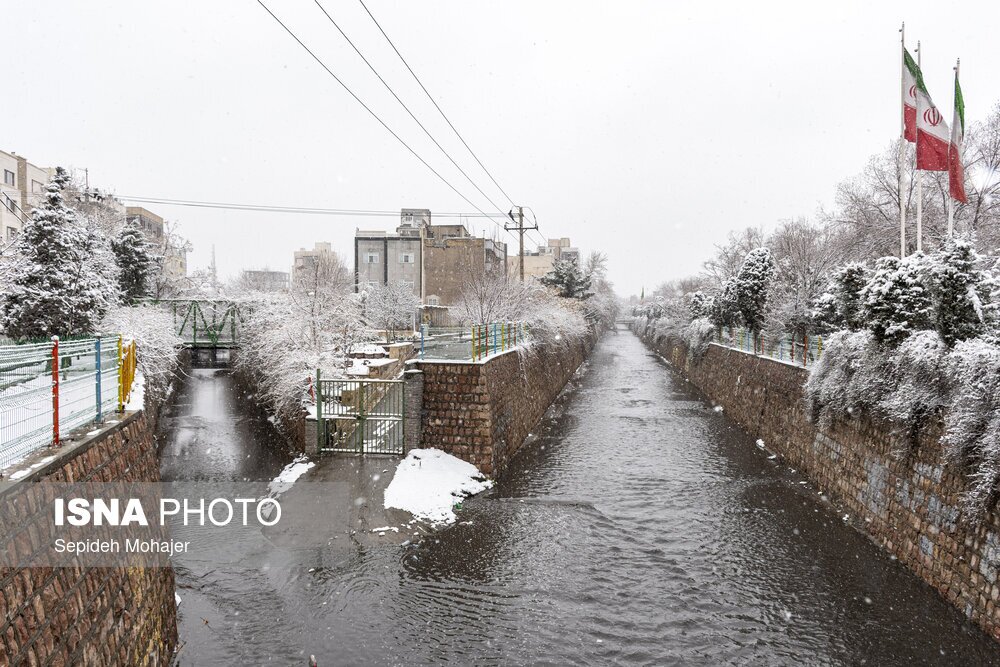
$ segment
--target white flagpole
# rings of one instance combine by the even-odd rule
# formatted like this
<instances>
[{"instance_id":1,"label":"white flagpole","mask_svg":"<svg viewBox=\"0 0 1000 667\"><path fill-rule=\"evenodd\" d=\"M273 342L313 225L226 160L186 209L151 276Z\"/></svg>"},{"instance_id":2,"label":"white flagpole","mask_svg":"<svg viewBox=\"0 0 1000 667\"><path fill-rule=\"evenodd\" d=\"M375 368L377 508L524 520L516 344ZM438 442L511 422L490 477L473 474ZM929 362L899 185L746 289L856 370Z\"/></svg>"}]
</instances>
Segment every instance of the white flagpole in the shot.
<instances>
[{"instance_id":1,"label":"white flagpole","mask_svg":"<svg viewBox=\"0 0 1000 667\"><path fill-rule=\"evenodd\" d=\"M905 101L907 92L905 85L906 80L905 73L906 66L904 57L905 47L905 21L900 27L901 43L900 59L901 67L901 82L900 113L901 129L898 162L899 213L900 221L900 258L905 257L906 243L905 227L906 209L906 203L904 190L906 145L905 130Z\"/></svg>"},{"instance_id":2,"label":"white flagpole","mask_svg":"<svg viewBox=\"0 0 1000 667\"><path fill-rule=\"evenodd\" d=\"M954 227L954 199L951 194L950 189L950 181L949 184L948 209L948 238L953 237ZM960 59L957 59L955 69L955 86L958 86L958 80L960 63ZM949 182L951 177L951 150L949 145L949 170L948 168ZM953 114L953 125L956 119L954 112ZM956 157L961 160L960 152ZM956 151L960 150L961 146L957 146ZM955 132L954 126L951 132ZM953 99L954 102L954 94Z\"/></svg>"},{"instance_id":3,"label":"white flagpole","mask_svg":"<svg viewBox=\"0 0 1000 667\"><path fill-rule=\"evenodd\" d=\"M922 249L922 176L919 168L915 168L916 188L917 205L916 237L916 251L921 253ZM917 61L918 69L921 69L921 61L922 51L920 42L918 39L917 52ZM916 134L915 155L919 152L919 129ZM917 127L919 127L919 103L918 106L918 112Z\"/></svg>"}]
</instances>

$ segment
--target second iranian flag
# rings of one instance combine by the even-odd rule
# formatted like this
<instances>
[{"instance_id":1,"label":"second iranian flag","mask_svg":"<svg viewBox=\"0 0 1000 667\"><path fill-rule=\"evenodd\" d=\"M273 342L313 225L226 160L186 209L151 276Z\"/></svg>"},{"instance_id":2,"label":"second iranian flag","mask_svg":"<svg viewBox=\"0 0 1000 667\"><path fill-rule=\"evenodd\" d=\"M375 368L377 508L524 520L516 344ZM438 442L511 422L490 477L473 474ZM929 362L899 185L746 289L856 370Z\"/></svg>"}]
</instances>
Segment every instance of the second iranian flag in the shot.
<instances>
[{"instance_id":1,"label":"second iranian flag","mask_svg":"<svg viewBox=\"0 0 1000 667\"><path fill-rule=\"evenodd\" d=\"M949 146L951 142L951 134L942 114L934 104L925 85L921 70L910 58L906 58L906 64L916 83L916 166L917 170L938 171L948 171L949 163Z\"/></svg>"}]
</instances>

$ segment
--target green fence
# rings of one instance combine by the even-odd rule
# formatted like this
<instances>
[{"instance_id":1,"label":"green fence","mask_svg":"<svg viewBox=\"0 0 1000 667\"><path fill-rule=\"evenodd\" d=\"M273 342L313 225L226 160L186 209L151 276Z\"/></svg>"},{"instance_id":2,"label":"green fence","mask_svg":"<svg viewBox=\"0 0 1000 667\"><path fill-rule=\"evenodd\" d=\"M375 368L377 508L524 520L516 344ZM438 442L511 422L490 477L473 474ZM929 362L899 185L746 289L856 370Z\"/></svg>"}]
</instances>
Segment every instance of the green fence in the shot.
<instances>
[{"instance_id":1,"label":"green fence","mask_svg":"<svg viewBox=\"0 0 1000 667\"><path fill-rule=\"evenodd\" d=\"M318 447L320 451L346 453L403 455L404 451L405 424L405 390L403 380L375 380L323 379L317 369L316 396L316 406Z\"/></svg>"},{"instance_id":2,"label":"green fence","mask_svg":"<svg viewBox=\"0 0 1000 667\"><path fill-rule=\"evenodd\" d=\"M823 340L821 336L811 336L807 333L797 335L788 333L777 335L768 335L762 332L756 336L750 331L742 328L719 328L715 342L721 345L746 352L808 367L823 355Z\"/></svg>"}]
</instances>

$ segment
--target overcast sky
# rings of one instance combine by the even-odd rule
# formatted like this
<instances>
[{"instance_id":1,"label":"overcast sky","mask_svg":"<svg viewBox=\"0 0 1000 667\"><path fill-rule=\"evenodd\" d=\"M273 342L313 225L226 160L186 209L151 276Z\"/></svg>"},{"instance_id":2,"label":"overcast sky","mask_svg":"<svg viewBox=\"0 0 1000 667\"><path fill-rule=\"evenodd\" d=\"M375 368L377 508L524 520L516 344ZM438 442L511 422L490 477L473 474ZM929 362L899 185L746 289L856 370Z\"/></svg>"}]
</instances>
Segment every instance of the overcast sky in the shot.
<instances>
[{"instance_id":1,"label":"overcast sky","mask_svg":"<svg viewBox=\"0 0 1000 667\"><path fill-rule=\"evenodd\" d=\"M923 66L930 92L950 122L952 63L960 56L968 118L981 118L1000 97L995 36L1000 2L963 2L950 18L943 3L665 2L504 2L367 0L368 6L453 122L514 202L532 207L544 236L568 236L580 249L608 252L612 278L623 295L695 272L731 229L814 214L820 206L831 207L836 182L856 173L899 133L899 22L906 19L909 47L924 43ZM416 160L311 59L254 0L68 3L47 1L3 3L4 53L0 146L43 166L88 167L91 184L126 195L273 205L385 210L413 207L457 213L474 210ZM350 257L355 227L391 229L393 218L321 217L147 205L178 225L194 245L190 267L206 267L214 243L220 275L263 266L288 270L294 249L325 240ZM402 110L311 0L264 0L288 25L414 149L484 211L496 213ZM504 212L511 207L462 147L410 77L357 0L322 0L325 7L431 132ZM471 226L491 233L493 224L477 218Z\"/></svg>"}]
</instances>

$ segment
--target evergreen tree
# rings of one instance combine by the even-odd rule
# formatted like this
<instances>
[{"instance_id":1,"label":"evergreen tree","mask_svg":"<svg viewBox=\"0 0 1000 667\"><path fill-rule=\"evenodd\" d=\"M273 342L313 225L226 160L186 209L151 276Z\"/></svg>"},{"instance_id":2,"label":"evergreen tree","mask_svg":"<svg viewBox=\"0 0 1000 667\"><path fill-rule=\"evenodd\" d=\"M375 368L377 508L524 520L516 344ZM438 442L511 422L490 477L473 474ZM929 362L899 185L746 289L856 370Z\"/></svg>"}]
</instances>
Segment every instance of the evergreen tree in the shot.
<instances>
[{"instance_id":1,"label":"evergreen tree","mask_svg":"<svg viewBox=\"0 0 1000 667\"><path fill-rule=\"evenodd\" d=\"M103 314L99 308L102 298L97 281L83 270L90 241L86 230L79 222L73 210L66 206L61 189L69 182L69 174L59 167L55 176L47 187L45 198L33 211L17 240L16 251L18 258L11 272L11 278L0 312L0 322L8 335L17 338L28 338L91 333Z\"/></svg>"},{"instance_id":2,"label":"evergreen tree","mask_svg":"<svg viewBox=\"0 0 1000 667\"><path fill-rule=\"evenodd\" d=\"M541 278L542 285L556 289L559 297L584 300L592 296L591 287L591 278L584 273L580 268L576 260L558 260L554 263L553 270Z\"/></svg>"},{"instance_id":3,"label":"evergreen tree","mask_svg":"<svg viewBox=\"0 0 1000 667\"><path fill-rule=\"evenodd\" d=\"M814 316L818 321L841 329L858 330L863 327L863 308L862 294L868 279L867 269L861 263L849 263L833 272L828 290L817 301Z\"/></svg>"},{"instance_id":4,"label":"evergreen tree","mask_svg":"<svg viewBox=\"0 0 1000 667\"><path fill-rule=\"evenodd\" d=\"M147 241L136 220L133 219L126 224L117 238L112 240L111 247L120 271L118 281L122 299L127 303L131 304L149 294L149 285L155 269L155 259Z\"/></svg>"},{"instance_id":5,"label":"evergreen tree","mask_svg":"<svg viewBox=\"0 0 1000 667\"><path fill-rule=\"evenodd\" d=\"M738 326L741 322L741 316L737 302L737 291L735 279L729 279L725 283L721 292L712 299L709 315L710 320L718 327L729 327Z\"/></svg>"},{"instance_id":6,"label":"evergreen tree","mask_svg":"<svg viewBox=\"0 0 1000 667\"><path fill-rule=\"evenodd\" d=\"M769 248L761 247L748 253L735 279L736 304L746 327L756 334L763 328L767 312L767 303L771 279L774 274L774 265Z\"/></svg>"},{"instance_id":7,"label":"evergreen tree","mask_svg":"<svg viewBox=\"0 0 1000 667\"><path fill-rule=\"evenodd\" d=\"M875 264L875 271L862 292L863 307L862 314L865 323L879 341L895 344L900 343L915 331L930 328L933 309L929 291L924 286L923 255L910 255L904 261L892 256L879 258Z\"/></svg>"},{"instance_id":8,"label":"evergreen tree","mask_svg":"<svg viewBox=\"0 0 1000 667\"><path fill-rule=\"evenodd\" d=\"M688 297L688 309L691 320L701 319L709 316L712 300L700 290L691 293Z\"/></svg>"},{"instance_id":9,"label":"evergreen tree","mask_svg":"<svg viewBox=\"0 0 1000 667\"><path fill-rule=\"evenodd\" d=\"M935 308L934 319L935 328L948 346L953 346L957 341L972 338L983 332L985 328L983 302L988 300L988 280L984 273L976 268L979 258L971 244L965 240L947 240L942 249L930 257L929 268Z\"/></svg>"}]
</instances>

